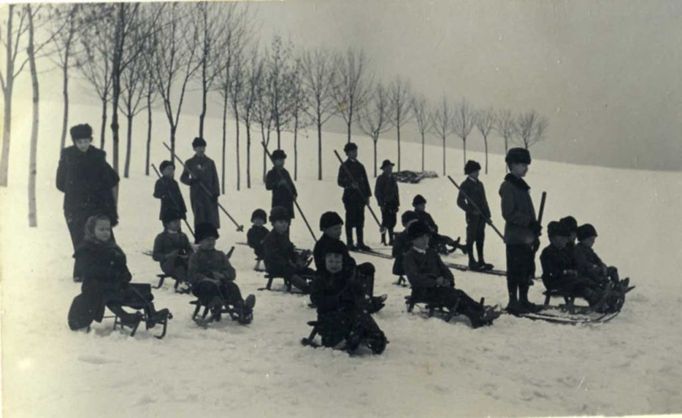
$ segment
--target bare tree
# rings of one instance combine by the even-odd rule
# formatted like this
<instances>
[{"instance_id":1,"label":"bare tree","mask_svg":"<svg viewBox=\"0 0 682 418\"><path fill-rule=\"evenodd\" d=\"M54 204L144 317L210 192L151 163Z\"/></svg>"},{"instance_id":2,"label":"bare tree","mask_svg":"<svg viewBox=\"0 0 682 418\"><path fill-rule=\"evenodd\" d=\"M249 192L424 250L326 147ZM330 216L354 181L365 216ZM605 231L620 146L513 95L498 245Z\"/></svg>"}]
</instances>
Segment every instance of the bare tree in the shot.
<instances>
[{"instance_id":1,"label":"bare tree","mask_svg":"<svg viewBox=\"0 0 682 418\"><path fill-rule=\"evenodd\" d=\"M291 104L294 96L292 86L293 73L292 46L290 42L285 44L279 36L275 36L266 55L267 81L268 96L270 100L270 108L272 116L272 120L276 134L277 140L277 148L281 148L281 132L285 125L287 125L291 117Z\"/></svg>"},{"instance_id":2,"label":"bare tree","mask_svg":"<svg viewBox=\"0 0 682 418\"><path fill-rule=\"evenodd\" d=\"M462 99L455 108L453 115L453 132L462 140L463 146L463 164L466 165L466 141L474 126L475 118L475 112L469 103L466 99Z\"/></svg>"},{"instance_id":3,"label":"bare tree","mask_svg":"<svg viewBox=\"0 0 682 418\"><path fill-rule=\"evenodd\" d=\"M236 150L235 154L236 162L236 182L237 190L240 190L241 182L241 168L240 163L241 159L240 146L240 132L239 117L240 105L245 88L245 79L243 59L241 52L234 57L230 64L228 92L229 99L235 119L235 128L236 132L235 139L235 144ZM226 121L226 109L224 109L223 118L223 170L222 174L223 178L223 194L225 185L224 174L225 143Z\"/></svg>"},{"instance_id":4,"label":"bare tree","mask_svg":"<svg viewBox=\"0 0 682 418\"><path fill-rule=\"evenodd\" d=\"M335 103L332 95L334 87L337 82L337 72L332 55L327 51L321 49L317 49L313 51L308 51L303 54L302 61L302 77L304 90L308 103L306 107L306 113L313 118L313 122L317 129L318 151L318 180L322 180L323 175L322 166L322 126L333 116L335 108Z\"/></svg>"},{"instance_id":5,"label":"bare tree","mask_svg":"<svg viewBox=\"0 0 682 418\"><path fill-rule=\"evenodd\" d=\"M251 157L251 126L254 117L254 113L257 109L258 97L260 90L262 74L263 74L263 62L260 58L256 50L254 50L251 55L248 65L244 70L245 83L244 84L243 94L240 96L241 100L239 104L241 120L243 121L246 129L246 174L247 188L251 188L251 171L250 167Z\"/></svg>"},{"instance_id":6,"label":"bare tree","mask_svg":"<svg viewBox=\"0 0 682 418\"><path fill-rule=\"evenodd\" d=\"M336 103L337 112L341 115L346 124L347 130L347 142L351 142L352 124L356 117L356 113L364 106L368 98L370 81L366 72L367 61L364 51L358 51L350 48L343 54L336 56L334 64L338 71L337 83L333 84L332 94Z\"/></svg>"},{"instance_id":7,"label":"bare tree","mask_svg":"<svg viewBox=\"0 0 682 418\"><path fill-rule=\"evenodd\" d=\"M442 156L443 158L442 163L443 175L446 176L446 141L449 134L453 132L453 112L452 108L444 96L440 105L433 110L432 117L433 124L432 125L433 131L438 135L442 142Z\"/></svg>"},{"instance_id":8,"label":"bare tree","mask_svg":"<svg viewBox=\"0 0 682 418\"><path fill-rule=\"evenodd\" d=\"M7 20L3 22L3 28L0 29L0 39L5 51L5 70L0 69L0 83L2 88L4 107L3 130L3 139L2 152L0 158L0 187L6 187L8 183L9 158L11 137L11 125L12 105L14 86L15 80L24 68L28 61L28 58L20 60L17 54L21 48L20 44L22 39L26 34L29 28L27 17L20 6L9 4L7 10L8 11Z\"/></svg>"},{"instance_id":9,"label":"bare tree","mask_svg":"<svg viewBox=\"0 0 682 418\"><path fill-rule=\"evenodd\" d=\"M392 123L396 129L398 152L397 163L398 171L401 171L401 139L400 132L401 126L410 121L413 117L412 108L410 104L410 97L411 95L409 83L398 77L394 81L389 88L389 95L391 103L392 115Z\"/></svg>"},{"instance_id":10,"label":"bare tree","mask_svg":"<svg viewBox=\"0 0 682 418\"><path fill-rule=\"evenodd\" d=\"M488 137L492 131L496 124L496 114L492 108L487 108L476 112L475 121L476 126L482 136L484 141L485 159L485 174L489 173L488 172Z\"/></svg>"},{"instance_id":11,"label":"bare tree","mask_svg":"<svg viewBox=\"0 0 682 418\"><path fill-rule=\"evenodd\" d=\"M377 146L380 135L386 132L392 128L391 120L393 112L391 106L390 92L382 85L378 83L372 90L371 95L367 104L361 108L360 112L359 123L361 130L373 140L373 169L374 177L377 177Z\"/></svg>"},{"instance_id":12,"label":"bare tree","mask_svg":"<svg viewBox=\"0 0 682 418\"><path fill-rule=\"evenodd\" d=\"M312 121L306 115L308 112L308 104L305 93L301 74L303 65L300 59L296 59L290 79L290 103L289 112L291 117L287 126L293 131L294 141L294 180L298 180L298 134L299 130L310 126Z\"/></svg>"},{"instance_id":13,"label":"bare tree","mask_svg":"<svg viewBox=\"0 0 682 418\"><path fill-rule=\"evenodd\" d=\"M196 26L192 25L188 18L188 4L172 3L166 6L161 14L159 29L152 34L156 48L152 56L153 62L153 77L158 93L161 98L165 114L169 124L170 134L171 152L175 153L176 134L188 84L201 64L197 59L198 33Z\"/></svg>"},{"instance_id":14,"label":"bare tree","mask_svg":"<svg viewBox=\"0 0 682 418\"><path fill-rule=\"evenodd\" d=\"M421 96L412 98L411 105L413 114L421 137L421 146L422 150L421 161L421 170L425 171L425 134L431 130L433 122L428 104L424 95L419 95Z\"/></svg>"},{"instance_id":15,"label":"bare tree","mask_svg":"<svg viewBox=\"0 0 682 418\"><path fill-rule=\"evenodd\" d=\"M516 126L517 128L517 135L520 141L527 150L533 145L543 140L544 138L548 123L546 118L538 114L535 110L532 110L521 114L517 118Z\"/></svg>"},{"instance_id":16,"label":"bare tree","mask_svg":"<svg viewBox=\"0 0 682 418\"><path fill-rule=\"evenodd\" d=\"M516 130L516 122L510 110L505 109L499 111L496 117L496 129L501 136L504 138L505 155L509 148L509 143L513 138L515 134Z\"/></svg>"},{"instance_id":17,"label":"bare tree","mask_svg":"<svg viewBox=\"0 0 682 418\"><path fill-rule=\"evenodd\" d=\"M261 61L262 68L261 75L258 79L258 83L255 87L255 98L254 119L259 124L261 133L261 140L267 148L270 141L273 122L273 113L271 109L270 89L268 87L268 79L270 75L267 66L265 56ZM267 155L263 148L262 169L262 179L265 179L267 168Z\"/></svg>"}]
</instances>

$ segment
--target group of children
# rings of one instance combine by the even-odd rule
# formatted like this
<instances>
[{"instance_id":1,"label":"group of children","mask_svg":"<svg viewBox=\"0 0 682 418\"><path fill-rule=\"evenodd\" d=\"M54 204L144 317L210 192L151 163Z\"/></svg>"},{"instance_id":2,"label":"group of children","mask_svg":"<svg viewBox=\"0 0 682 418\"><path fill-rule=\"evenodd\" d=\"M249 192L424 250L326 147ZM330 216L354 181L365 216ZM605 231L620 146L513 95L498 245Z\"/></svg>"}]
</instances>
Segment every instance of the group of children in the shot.
<instances>
[{"instance_id":1,"label":"group of children","mask_svg":"<svg viewBox=\"0 0 682 418\"><path fill-rule=\"evenodd\" d=\"M386 295L374 296L374 266L370 263L357 264L348 250L366 250L362 231L363 211L370 193L363 167L350 156L357 155L357 148L347 145L348 163L340 172L339 184L345 186L344 197L348 246L340 240L345 222L336 212L324 212L318 225L322 233L312 252L297 250L288 235L297 191L283 165L285 154L279 149L272 154L275 165L266 178L267 189L273 190L273 206L269 215L261 208L253 212L246 240L257 256L256 271L262 261L268 276L282 278L302 293L309 294L318 316L316 326L325 347L342 346L352 352L364 343L375 353L383 352L388 340L371 316L384 306ZM387 160L382 165L383 174L377 180L375 191L384 219L383 242L393 247L393 273L408 280L412 289L411 300L467 317L473 328L491 324L502 312L475 300L455 286L454 277L440 256L458 249L469 255L469 267L474 270L487 270L493 267L484 260L483 245L485 225L490 222L490 212L482 183L477 179L481 166L470 160L465 167L466 179L456 203L467 215L467 242L465 246L449 237L439 234L438 226L426 209L426 198L417 194L412 201L413 210L402 213L403 233L394 233L399 202L398 189L392 174L393 164ZM226 254L215 248L219 225L212 210L205 210L192 203L195 212L205 212L195 224L194 247L181 229L181 222L186 219L186 207L174 175L174 165L170 160L160 164L161 176L155 185L154 196L161 201L160 219L165 229L154 240L153 259L159 263L163 273L176 279L204 305L220 314L227 307L243 325L252 322L256 296L243 297L235 281L237 275ZM101 321L105 306L115 313L124 325L136 326L143 318L151 326L170 317L168 310L155 311L149 286L132 284L124 253L112 239L110 219L103 215L89 217L85 227L85 241L75 254L84 267L81 300L72 306L68 321L73 329L88 327L93 320ZM540 255L545 287L561 295L585 298L593 309L602 312L620 309L624 294L630 290L628 279L620 280L617 270L604 264L592 249L597 233L590 224L578 227L574 218L568 217L548 225L549 244ZM514 148L506 156L509 172L500 188L505 229L509 301L506 310L513 314L538 311L539 307L528 300L528 291L535 273L534 260L542 227L537 221L528 186L523 179L530 163L530 155L526 149ZM205 187L202 178L213 179L212 171L203 154L205 142L195 139L196 159L189 161L181 180L206 194L217 193L215 186ZM143 304L145 315L127 312L123 307ZM357 229L357 246L352 243L352 228ZM207 204L215 204L215 196L208 196ZM270 231L265 225L268 220L273 227ZM479 260L473 257L475 244Z\"/></svg>"}]
</instances>

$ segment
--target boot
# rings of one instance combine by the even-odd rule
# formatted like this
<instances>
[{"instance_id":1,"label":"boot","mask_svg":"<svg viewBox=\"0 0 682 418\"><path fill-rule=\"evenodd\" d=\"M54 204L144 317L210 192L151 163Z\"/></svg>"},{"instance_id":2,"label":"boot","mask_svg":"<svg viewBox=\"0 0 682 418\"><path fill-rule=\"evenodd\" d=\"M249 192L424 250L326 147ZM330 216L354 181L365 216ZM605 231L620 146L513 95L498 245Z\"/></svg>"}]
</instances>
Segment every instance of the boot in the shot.
<instances>
[{"instance_id":1,"label":"boot","mask_svg":"<svg viewBox=\"0 0 682 418\"><path fill-rule=\"evenodd\" d=\"M522 312L521 307L517 298L518 285L514 282L508 279L507 285L508 291L509 302L505 309L509 314L516 315Z\"/></svg>"},{"instance_id":2,"label":"boot","mask_svg":"<svg viewBox=\"0 0 682 418\"><path fill-rule=\"evenodd\" d=\"M538 312L544 308L538 305L534 304L528 300L528 293L529 287L527 284L519 285L519 302L523 311L530 313L534 313Z\"/></svg>"},{"instance_id":3,"label":"boot","mask_svg":"<svg viewBox=\"0 0 682 418\"><path fill-rule=\"evenodd\" d=\"M239 311L239 318L238 320L240 324L244 325L252 322L253 318L253 309L255 305L256 300L254 295L250 294L241 304Z\"/></svg>"},{"instance_id":4,"label":"boot","mask_svg":"<svg viewBox=\"0 0 682 418\"><path fill-rule=\"evenodd\" d=\"M346 235L347 241L346 241L349 251L355 251L358 249L357 248L354 244L353 240L352 227L346 225L345 230L346 228Z\"/></svg>"},{"instance_id":5,"label":"boot","mask_svg":"<svg viewBox=\"0 0 682 418\"><path fill-rule=\"evenodd\" d=\"M356 230L358 244L357 242L357 249L361 250L362 251L371 251L371 248L364 244L364 232L362 227L357 227Z\"/></svg>"},{"instance_id":6,"label":"boot","mask_svg":"<svg viewBox=\"0 0 682 418\"><path fill-rule=\"evenodd\" d=\"M389 240L388 244L389 246L393 246L394 240L394 232L393 228L389 228L388 231Z\"/></svg>"},{"instance_id":7,"label":"boot","mask_svg":"<svg viewBox=\"0 0 682 418\"><path fill-rule=\"evenodd\" d=\"M472 252L467 253L469 257L468 266L469 270L474 271L480 271L481 269L481 265L474 258Z\"/></svg>"},{"instance_id":8,"label":"boot","mask_svg":"<svg viewBox=\"0 0 682 418\"><path fill-rule=\"evenodd\" d=\"M381 244L383 245L387 245L386 241L386 237L385 233L381 233Z\"/></svg>"}]
</instances>

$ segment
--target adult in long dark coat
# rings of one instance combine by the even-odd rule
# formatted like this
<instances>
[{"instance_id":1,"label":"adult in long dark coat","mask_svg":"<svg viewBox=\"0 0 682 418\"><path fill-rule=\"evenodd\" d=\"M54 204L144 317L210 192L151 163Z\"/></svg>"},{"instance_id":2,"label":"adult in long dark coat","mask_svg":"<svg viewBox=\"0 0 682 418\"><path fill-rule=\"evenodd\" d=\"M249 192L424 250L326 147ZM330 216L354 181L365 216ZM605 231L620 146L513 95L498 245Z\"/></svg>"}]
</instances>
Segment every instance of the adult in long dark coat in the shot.
<instances>
[{"instance_id":1,"label":"adult in long dark coat","mask_svg":"<svg viewBox=\"0 0 682 418\"><path fill-rule=\"evenodd\" d=\"M467 225L467 239L466 243L469 260L469 268L473 270L488 270L494 267L484 261L484 247L486 219L490 219L491 214L487 200L483 183L479 180L479 176L481 168L480 164L470 159L466 164L464 170L467 177L461 184L461 189L457 198L457 204L465 213L465 218ZM478 254L478 262L474 257L474 243Z\"/></svg>"},{"instance_id":2,"label":"adult in long dark coat","mask_svg":"<svg viewBox=\"0 0 682 418\"><path fill-rule=\"evenodd\" d=\"M153 196L161 201L161 207L159 217L163 224L163 219L179 217L181 219L186 219L186 206L178 184L173 177L175 166L171 161L163 161L158 168L163 176L156 181Z\"/></svg>"},{"instance_id":3,"label":"adult in long dark coat","mask_svg":"<svg viewBox=\"0 0 682 418\"><path fill-rule=\"evenodd\" d=\"M195 227L202 223L211 223L216 229L220 229L220 222L218 208L218 199L220 192L220 186L217 171L214 161L205 155L206 141L202 138L197 137L193 140L192 145L196 155L185 162L185 167L180 178L181 182L190 186L190 195L191 205L194 216L194 223Z\"/></svg>"},{"instance_id":4,"label":"adult in long dark coat","mask_svg":"<svg viewBox=\"0 0 682 418\"><path fill-rule=\"evenodd\" d=\"M342 200L345 208L345 226L348 248L352 250L356 249L365 250L371 249L364 242L363 230L364 226L364 211L369 199L372 195L366 172L364 166L357 160L358 150L357 145L351 142L345 145L344 150L348 158L342 164L339 168L337 179L337 184L344 189ZM353 238L352 231L354 227L356 229L357 243L357 248L353 243Z\"/></svg>"},{"instance_id":5,"label":"adult in long dark coat","mask_svg":"<svg viewBox=\"0 0 682 418\"><path fill-rule=\"evenodd\" d=\"M284 151L277 149L272 154L272 158L274 166L266 175L265 183L266 189L272 191L272 204L271 208L278 206L284 207L289 211L291 219L295 218L294 209L294 201L297 197L297 191L289 173L284 167L284 163L287 156Z\"/></svg>"},{"instance_id":6,"label":"adult in long dark coat","mask_svg":"<svg viewBox=\"0 0 682 418\"><path fill-rule=\"evenodd\" d=\"M64 214L70 234L74 251L83 240L85 223L90 216L100 214L107 215L114 227L118 222L118 217L114 189L119 181L119 176L106 161L106 153L92 146L92 128L87 124L71 126L70 133L74 145L67 147L62 150L56 175L56 188L64 193L64 202L63 206ZM73 271L73 279L78 282L82 280L81 264L76 260Z\"/></svg>"},{"instance_id":7,"label":"adult in long dark coat","mask_svg":"<svg viewBox=\"0 0 682 418\"><path fill-rule=\"evenodd\" d=\"M382 214L382 227L388 231L389 240L387 245L393 245L394 235L394 231L397 221L397 214L400 204L398 183L392 173L394 165L390 160L384 160L381 166L382 174L378 176L375 185L375 195ZM382 234L382 244L386 244L384 232Z\"/></svg>"}]
</instances>

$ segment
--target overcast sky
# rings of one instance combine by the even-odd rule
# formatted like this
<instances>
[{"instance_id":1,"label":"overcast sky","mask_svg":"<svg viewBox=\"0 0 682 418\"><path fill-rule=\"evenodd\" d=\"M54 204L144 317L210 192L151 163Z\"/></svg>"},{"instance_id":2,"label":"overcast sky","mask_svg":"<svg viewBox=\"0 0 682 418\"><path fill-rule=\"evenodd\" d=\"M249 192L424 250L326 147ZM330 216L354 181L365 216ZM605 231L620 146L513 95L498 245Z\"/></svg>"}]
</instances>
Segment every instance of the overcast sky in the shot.
<instances>
[{"instance_id":1,"label":"overcast sky","mask_svg":"<svg viewBox=\"0 0 682 418\"><path fill-rule=\"evenodd\" d=\"M682 89L680 77L682 66L682 1L396 1L378 0L324 1L288 0L283 2L261 3L257 8L263 40L277 32L304 47L327 46L336 48L361 47L366 51L379 78L389 79L399 74L410 79L414 89L437 101L444 94L453 99L465 97L478 106L506 107L515 111L535 109L549 117L550 125L546 142L536 146L535 152L544 157L583 163L654 169L682 169ZM472 146L480 141L476 134Z\"/></svg>"}]
</instances>

